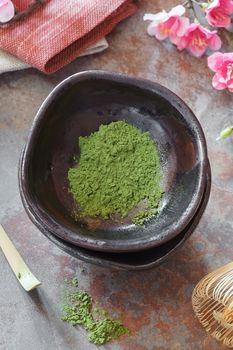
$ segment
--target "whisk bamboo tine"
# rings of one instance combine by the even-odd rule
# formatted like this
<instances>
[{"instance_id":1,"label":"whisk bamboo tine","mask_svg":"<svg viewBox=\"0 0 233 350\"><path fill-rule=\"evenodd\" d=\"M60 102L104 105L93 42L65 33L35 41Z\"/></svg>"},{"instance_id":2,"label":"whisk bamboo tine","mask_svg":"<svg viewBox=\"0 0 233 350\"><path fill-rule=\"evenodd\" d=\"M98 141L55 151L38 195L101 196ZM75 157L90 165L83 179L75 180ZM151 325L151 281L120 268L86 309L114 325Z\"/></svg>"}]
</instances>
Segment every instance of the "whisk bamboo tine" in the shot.
<instances>
[{"instance_id":1,"label":"whisk bamboo tine","mask_svg":"<svg viewBox=\"0 0 233 350\"><path fill-rule=\"evenodd\" d=\"M193 309L199 320L207 332L230 348L233 348L233 262L231 262L204 277L196 286L193 292L192 299Z\"/></svg>"}]
</instances>

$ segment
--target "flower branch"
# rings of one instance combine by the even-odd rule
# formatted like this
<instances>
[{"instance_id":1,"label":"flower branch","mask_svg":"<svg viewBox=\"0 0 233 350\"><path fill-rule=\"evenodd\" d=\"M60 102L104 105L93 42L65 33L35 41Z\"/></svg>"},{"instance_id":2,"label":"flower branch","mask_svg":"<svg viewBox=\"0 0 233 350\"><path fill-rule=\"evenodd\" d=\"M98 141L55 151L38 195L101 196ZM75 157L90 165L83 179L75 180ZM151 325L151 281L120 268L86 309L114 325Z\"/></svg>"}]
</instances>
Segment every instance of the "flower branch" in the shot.
<instances>
[{"instance_id":1,"label":"flower branch","mask_svg":"<svg viewBox=\"0 0 233 350\"><path fill-rule=\"evenodd\" d=\"M144 14L144 21L151 21L147 29L149 35L155 37L159 40L169 40L172 44L176 46L179 51L186 50L196 57L200 57L205 54L209 55L210 50L215 51L221 50L222 42L217 31L218 27L229 28L231 24L231 17L233 14L233 0L215 0L203 3L196 0L187 0L183 5L179 5L173 8L168 13L164 10L156 14ZM212 81L213 87L218 90L228 89L231 92L233 92L233 53L229 53L215 52L207 60L208 66L215 74ZM205 15L206 21L206 26L196 21L192 23L186 13L185 5L193 10L196 18L197 16L196 10L194 4L198 4ZM207 28L208 23L214 29Z\"/></svg>"},{"instance_id":2,"label":"flower branch","mask_svg":"<svg viewBox=\"0 0 233 350\"><path fill-rule=\"evenodd\" d=\"M233 126L230 126L226 127L221 131L219 135L216 139L216 141L222 140L223 139L231 135L232 135L233 131Z\"/></svg>"}]
</instances>

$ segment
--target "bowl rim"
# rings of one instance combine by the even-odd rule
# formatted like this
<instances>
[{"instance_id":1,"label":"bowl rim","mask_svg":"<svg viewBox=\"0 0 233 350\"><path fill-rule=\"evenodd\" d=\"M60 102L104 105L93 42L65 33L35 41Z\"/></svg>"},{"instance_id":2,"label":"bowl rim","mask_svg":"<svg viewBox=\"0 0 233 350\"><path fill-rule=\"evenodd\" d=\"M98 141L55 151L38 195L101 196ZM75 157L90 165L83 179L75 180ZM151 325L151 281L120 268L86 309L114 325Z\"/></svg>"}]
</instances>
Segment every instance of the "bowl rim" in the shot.
<instances>
[{"instance_id":1,"label":"bowl rim","mask_svg":"<svg viewBox=\"0 0 233 350\"><path fill-rule=\"evenodd\" d=\"M184 229L194 216L201 202L205 187L206 175L208 164L207 147L205 137L200 123L192 111L181 98L167 88L155 82L141 78L129 76L124 74L99 70L92 70L77 73L66 78L55 87L46 98L37 112L28 135L25 147L21 154L18 173L19 189L22 201L25 209L29 217L38 228L42 231L46 229L54 234L58 237L64 240L64 235L66 241L78 246L88 249L100 251L113 252L124 252L145 250L162 244L175 237ZM200 174L197 188L192 199L187 208L175 225L169 226L164 232L165 239L161 240L156 239L156 236L150 239L143 239L139 242L133 240L129 241L119 240L106 240L87 237L83 235L77 235L75 240L70 237L70 233L73 231L50 216L42 207L38 207L34 202L32 193L29 186L28 175L28 170L30 162L30 154L34 147L35 142L38 138L38 134L43 123L44 115L48 107L58 99L67 89L76 84L86 80L101 80L99 79L117 83L126 84L158 95L168 101L193 127L197 136L196 142L200 158Z\"/></svg>"}]
</instances>

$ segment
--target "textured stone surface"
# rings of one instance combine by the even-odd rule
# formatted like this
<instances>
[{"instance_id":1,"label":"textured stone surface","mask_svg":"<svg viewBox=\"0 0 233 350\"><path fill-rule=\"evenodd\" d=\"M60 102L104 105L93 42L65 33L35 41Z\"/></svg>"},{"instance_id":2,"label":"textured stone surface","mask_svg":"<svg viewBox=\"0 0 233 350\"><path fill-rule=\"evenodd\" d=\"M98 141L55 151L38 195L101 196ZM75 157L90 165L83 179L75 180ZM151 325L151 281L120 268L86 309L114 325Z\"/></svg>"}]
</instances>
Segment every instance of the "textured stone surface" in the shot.
<instances>
[{"instance_id":1,"label":"textured stone surface","mask_svg":"<svg viewBox=\"0 0 233 350\"><path fill-rule=\"evenodd\" d=\"M0 221L35 274L42 282L42 287L30 294L25 293L17 282L0 251L0 350L66 350L71 349L90 350L98 348L88 343L85 333L82 329L75 329L59 320L64 277L76 275L80 281L80 286L86 289L105 307L115 315L120 317L131 330L133 335L107 345L102 348L117 350L206 350L225 349L220 344L209 338L194 316L191 305L191 293L196 283L207 273L232 259L233 193L233 138L217 143L215 139L220 129L227 123L232 122L233 95L225 91L219 92L213 90L211 86L212 73L207 69L206 58L196 59L183 52L178 54L174 47L159 42L147 36L142 17L145 12L154 12L163 8L165 1L159 0L142 0L140 4L140 11L132 18L119 25L109 37L110 48L105 52L91 57L79 59L52 76L45 76L33 69L2 75L0 81ZM20 152L35 114L41 103L56 84L71 74L88 69L102 69L125 73L157 81L170 89L184 99L200 120L206 135L213 176L213 182L210 200L206 211L198 227L192 237L178 252L159 268L143 272L122 272L93 266L74 259L61 251L46 239L33 225L26 216L19 197L17 181L17 168ZM229 36L224 34L224 46L228 48ZM176 3L170 0L165 3L167 9Z\"/></svg>"}]
</instances>

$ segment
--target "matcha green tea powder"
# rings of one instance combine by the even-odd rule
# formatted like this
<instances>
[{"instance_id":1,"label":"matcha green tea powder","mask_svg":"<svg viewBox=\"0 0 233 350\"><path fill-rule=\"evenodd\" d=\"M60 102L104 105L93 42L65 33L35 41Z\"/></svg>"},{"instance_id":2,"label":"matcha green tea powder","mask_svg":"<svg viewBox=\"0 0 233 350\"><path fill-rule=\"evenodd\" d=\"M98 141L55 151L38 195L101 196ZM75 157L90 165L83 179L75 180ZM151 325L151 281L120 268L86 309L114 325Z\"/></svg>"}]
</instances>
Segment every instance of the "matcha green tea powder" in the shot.
<instances>
[{"instance_id":1,"label":"matcha green tea powder","mask_svg":"<svg viewBox=\"0 0 233 350\"><path fill-rule=\"evenodd\" d=\"M110 318L105 310L98 308L94 307L94 302L91 297L88 293L82 290L77 290L77 283L74 284L72 279L67 286L72 287L76 287L72 292L68 290L65 294L65 303L63 307L61 319L69 323L74 326L80 325L84 327L88 334L88 340L93 343L97 345L102 345L125 334L130 334L129 330L125 327L121 321L116 319Z\"/></svg>"},{"instance_id":2,"label":"matcha green tea powder","mask_svg":"<svg viewBox=\"0 0 233 350\"><path fill-rule=\"evenodd\" d=\"M107 219L117 215L123 218L128 214L131 209L137 207L140 203L144 203L142 211L135 216L132 221L140 224L155 213L163 192L161 186L161 177L160 160L156 146L147 132L142 132L137 128L123 121L112 122L108 125L101 125L98 131L93 133L89 136L79 138L80 154L80 158L76 167L69 169L68 178L71 192L74 198L81 210L81 216L100 217Z\"/></svg>"},{"instance_id":3,"label":"matcha green tea powder","mask_svg":"<svg viewBox=\"0 0 233 350\"><path fill-rule=\"evenodd\" d=\"M67 303L63 307L62 320L68 322L74 326L79 325L84 327L88 333L88 340L93 343L97 345L102 345L125 334L130 334L129 330L124 326L120 320L112 319L108 317L97 318L93 316L93 303L92 299L89 294L84 291L79 291L72 293L67 293L66 298Z\"/></svg>"}]
</instances>

